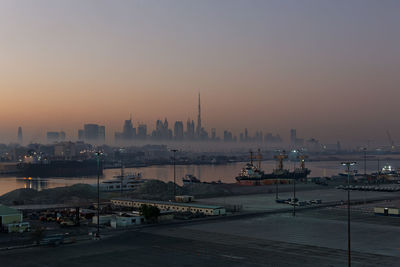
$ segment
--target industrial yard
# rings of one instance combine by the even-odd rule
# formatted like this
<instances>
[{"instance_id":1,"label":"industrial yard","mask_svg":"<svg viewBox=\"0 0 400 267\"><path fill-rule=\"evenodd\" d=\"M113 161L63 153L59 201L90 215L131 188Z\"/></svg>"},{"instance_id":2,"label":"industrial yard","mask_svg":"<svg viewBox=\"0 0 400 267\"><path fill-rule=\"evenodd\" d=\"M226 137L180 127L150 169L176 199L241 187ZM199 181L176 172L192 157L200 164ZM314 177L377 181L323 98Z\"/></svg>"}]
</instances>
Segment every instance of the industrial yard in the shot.
<instances>
[{"instance_id":1,"label":"industrial yard","mask_svg":"<svg viewBox=\"0 0 400 267\"><path fill-rule=\"evenodd\" d=\"M229 264L235 266L271 266L275 265L298 266L300 261L302 266L343 266L347 261L346 242L346 207L345 202L347 191L330 187L309 188L299 184L296 198L307 203L303 206L296 206L295 217L293 213L293 205L276 202L276 192L272 191L268 193L196 199L192 203L174 205L170 202L153 202L162 207L188 207L200 208L227 207L225 216L199 216L185 219L177 217L157 224L144 222L126 227L115 227L102 225L100 229L100 240L94 240L90 234L96 231L96 224L89 220L76 227L63 227L55 221L42 221L29 219L33 228L44 226L51 235L69 233L65 243L50 247L45 245L16 249L1 249L0 258L4 264L11 260L21 266L79 266L88 262L96 262L100 266L105 266L113 262L146 266L185 266L185 262L191 266L216 266L222 264ZM397 245L400 241L396 233L400 233L400 216L379 216L374 213L374 207L400 207L398 192L352 191L351 195L353 202L351 210L352 226L352 258L354 266L394 266L400 258L400 251ZM2 233L0 237L0 243L18 245L18 239L22 237L27 243L31 242L31 233L9 235ZM292 185L287 185L278 195L281 200L293 198ZM149 251L158 257L149 257ZM162 262L161 258L168 258L168 262ZM231 207L241 207L234 211ZM321 200L318 203L310 200ZM122 202L118 198L113 201ZM143 201L150 204L151 200Z\"/></svg>"}]
</instances>

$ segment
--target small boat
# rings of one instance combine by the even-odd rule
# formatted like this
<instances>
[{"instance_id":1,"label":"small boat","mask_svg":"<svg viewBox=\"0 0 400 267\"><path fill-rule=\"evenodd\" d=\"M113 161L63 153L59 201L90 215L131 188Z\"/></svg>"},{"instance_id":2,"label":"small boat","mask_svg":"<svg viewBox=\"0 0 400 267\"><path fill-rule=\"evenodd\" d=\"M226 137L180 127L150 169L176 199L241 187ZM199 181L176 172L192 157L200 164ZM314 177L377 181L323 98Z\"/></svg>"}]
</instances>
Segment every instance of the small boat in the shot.
<instances>
[{"instance_id":1,"label":"small boat","mask_svg":"<svg viewBox=\"0 0 400 267\"><path fill-rule=\"evenodd\" d=\"M131 191L136 189L139 185L143 184L147 180L142 179L142 173L138 172L130 173L125 174L123 166L121 166L121 171L120 175L117 175L113 176L113 179L107 180L102 182L100 187L102 191Z\"/></svg>"},{"instance_id":2,"label":"small boat","mask_svg":"<svg viewBox=\"0 0 400 267\"><path fill-rule=\"evenodd\" d=\"M142 173L140 172L136 173L130 173L118 175L113 176L113 178L118 179L141 179L142 177Z\"/></svg>"}]
</instances>

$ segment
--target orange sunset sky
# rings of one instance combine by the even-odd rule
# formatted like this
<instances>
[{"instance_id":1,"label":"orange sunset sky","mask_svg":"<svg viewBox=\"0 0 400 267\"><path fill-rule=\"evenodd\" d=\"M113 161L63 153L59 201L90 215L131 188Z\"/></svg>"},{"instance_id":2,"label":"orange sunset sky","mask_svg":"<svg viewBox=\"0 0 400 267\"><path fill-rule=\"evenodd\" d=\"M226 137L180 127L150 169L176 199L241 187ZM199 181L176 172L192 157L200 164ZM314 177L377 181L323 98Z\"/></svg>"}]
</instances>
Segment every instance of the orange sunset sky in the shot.
<instances>
[{"instance_id":1,"label":"orange sunset sky","mask_svg":"<svg viewBox=\"0 0 400 267\"><path fill-rule=\"evenodd\" d=\"M23 126L25 141L43 141L46 131L64 130L73 140L84 123L97 123L106 125L108 139L112 139L114 131L121 129L123 121L132 113L134 124L145 122L150 130L154 127L155 120L167 117L172 127L175 120L197 119L197 93L201 93L203 122L206 129L216 128L219 136L226 128L237 134L246 127L253 133L257 131L280 133L286 140L290 128L296 128L301 137L314 137L326 142L342 141L364 143L368 140L386 143L386 130L390 131L394 139L400 140L400 127L397 118L400 95L400 30L399 1L206 1L6 1L0 1L0 96L0 142L16 141L17 126Z\"/></svg>"}]
</instances>

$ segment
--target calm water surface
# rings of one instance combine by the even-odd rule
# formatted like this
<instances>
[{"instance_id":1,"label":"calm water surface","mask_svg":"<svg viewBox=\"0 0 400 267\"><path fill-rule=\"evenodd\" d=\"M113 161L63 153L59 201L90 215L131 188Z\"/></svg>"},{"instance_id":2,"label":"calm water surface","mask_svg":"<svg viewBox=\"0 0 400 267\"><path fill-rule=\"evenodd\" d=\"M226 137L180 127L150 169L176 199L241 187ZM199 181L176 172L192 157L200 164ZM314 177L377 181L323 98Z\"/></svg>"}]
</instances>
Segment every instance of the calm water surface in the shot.
<instances>
[{"instance_id":1,"label":"calm water surface","mask_svg":"<svg viewBox=\"0 0 400 267\"><path fill-rule=\"evenodd\" d=\"M226 165L176 165L176 180L178 184L182 184L181 179L185 174L192 174L204 181L208 182L221 180L226 183L234 183L237 175L245 163L235 163ZM0 195L19 188L31 188L39 190L50 188L73 185L78 183L93 184L97 183L97 177L73 178L46 178L30 180L26 180L22 178L12 177L0 177ZM151 179L156 179L164 181L173 181L174 178L173 165L167 165L163 166L153 166L131 169L125 169L125 173L134 172L141 172L144 178ZM318 162L309 162L305 165L312 170L310 177L327 176L331 176L343 171L340 162L332 161L322 161ZM105 180L112 179L114 175L120 174L120 169L106 169L101 180ZM276 161L262 161L262 168L266 173L271 172L273 168L276 168ZM367 162L367 172L376 172L379 163L375 162ZM381 163L381 167L384 164L389 164L396 168L400 168L400 160ZM298 167L299 163L294 163L286 162L285 167L293 170L294 166ZM357 167L360 173L364 173L364 165L362 161Z\"/></svg>"}]
</instances>

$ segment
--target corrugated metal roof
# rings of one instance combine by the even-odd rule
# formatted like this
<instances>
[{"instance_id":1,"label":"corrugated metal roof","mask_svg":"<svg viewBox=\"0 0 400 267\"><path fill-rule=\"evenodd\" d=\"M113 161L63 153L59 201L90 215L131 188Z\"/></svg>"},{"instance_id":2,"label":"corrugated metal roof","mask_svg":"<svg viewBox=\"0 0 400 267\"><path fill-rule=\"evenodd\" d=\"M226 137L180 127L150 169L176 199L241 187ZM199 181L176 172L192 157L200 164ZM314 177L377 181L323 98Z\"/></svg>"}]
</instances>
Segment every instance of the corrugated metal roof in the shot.
<instances>
[{"instance_id":1,"label":"corrugated metal roof","mask_svg":"<svg viewBox=\"0 0 400 267\"><path fill-rule=\"evenodd\" d=\"M139 202L151 204L170 205L180 206L185 207L206 208L211 209L216 209L225 208L222 206L203 205L199 204L183 203L172 202L162 201L148 200L138 199L120 198L111 199L113 200L119 201L117 200L124 201Z\"/></svg>"}]
</instances>

